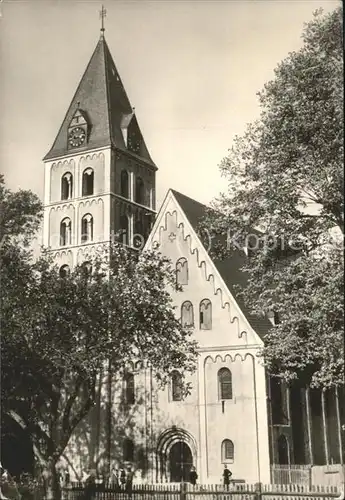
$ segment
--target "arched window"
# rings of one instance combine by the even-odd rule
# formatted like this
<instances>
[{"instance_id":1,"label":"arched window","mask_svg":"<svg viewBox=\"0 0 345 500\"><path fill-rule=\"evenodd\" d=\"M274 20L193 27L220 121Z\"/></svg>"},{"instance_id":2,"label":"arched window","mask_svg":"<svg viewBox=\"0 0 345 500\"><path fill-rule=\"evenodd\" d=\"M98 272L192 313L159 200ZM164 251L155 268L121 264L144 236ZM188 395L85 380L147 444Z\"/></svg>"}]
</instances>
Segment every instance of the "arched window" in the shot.
<instances>
[{"instance_id":1,"label":"arched window","mask_svg":"<svg viewBox=\"0 0 345 500\"><path fill-rule=\"evenodd\" d=\"M219 399L222 400L232 399L232 376L230 370L227 368L221 368L218 372L218 383Z\"/></svg>"},{"instance_id":2,"label":"arched window","mask_svg":"<svg viewBox=\"0 0 345 500\"><path fill-rule=\"evenodd\" d=\"M210 300L209 299L205 299L201 301L199 309L199 313L200 329L209 330L212 328L212 305Z\"/></svg>"},{"instance_id":3,"label":"arched window","mask_svg":"<svg viewBox=\"0 0 345 500\"><path fill-rule=\"evenodd\" d=\"M124 403L129 405L134 404L135 400L135 392L134 375L131 373L127 372L124 377Z\"/></svg>"},{"instance_id":4,"label":"arched window","mask_svg":"<svg viewBox=\"0 0 345 500\"><path fill-rule=\"evenodd\" d=\"M94 172L92 168L88 168L84 170L82 177L82 196L86 196L93 195L94 193Z\"/></svg>"},{"instance_id":5,"label":"arched window","mask_svg":"<svg viewBox=\"0 0 345 500\"><path fill-rule=\"evenodd\" d=\"M129 221L129 217L125 214L124 214L120 216L120 222L119 241L125 245L129 245L130 237L129 228L130 230Z\"/></svg>"},{"instance_id":6,"label":"arched window","mask_svg":"<svg viewBox=\"0 0 345 500\"><path fill-rule=\"evenodd\" d=\"M140 204L144 204L144 183L141 177L137 177L136 179L135 188L135 202L136 202Z\"/></svg>"},{"instance_id":7,"label":"arched window","mask_svg":"<svg viewBox=\"0 0 345 500\"><path fill-rule=\"evenodd\" d=\"M73 180L72 174L69 171L62 176L61 181L61 200L66 200L72 198Z\"/></svg>"},{"instance_id":8,"label":"arched window","mask_svg":"<svg viewBox=\"0 0 345 500\"><path fill-rule=\"evenodd\" d=\"M132 462L134 459L134 444L132 440L128 438L125 438L123 442L123 460L126 461Z\"/></svg>"},{"instance_id":9,"label":"arched window","mask_svg":"<svg viewBox=\"0 0 345 500\"><path fill-rule=\"evenodd\" d=\"M70 273L70 269L68 265L62 265L59 270L59 274L61 278L63 278L67 277Z\"/></svg>"},{"instance_id":10,"label":"arched window","mask_svg":"<svg viewBox=\"0 0 345 500\"><path fill-rule=\"evenodd\" d=\"M184 301L181 307L181 318L182 326L187 327L193 327L194 325L194 319L193 306L191 302L189 301Z\"/></svg>"},{"instance_id":11,"label":"arched window","mask_svg":"<svg viewBox=\"0 0 345 500\"><path fill-rule=\"evenodd\" d=\"M176 263L176 279L177 285L187 285L188 283L188 262L186 258L182 257L182 258L178 259Z\"/></svg>"},{"instance_id":12,"label":"arched window","mask_svg":"<svg viewBox=\"0 0 345 500\"><path fill-rule=\"evenodd\" d=\"M123 170L121 171L120 188L120 192L121 196L126 197L124 198L129 198L129 175L127 170Z\"/></svg>"},{"instance_id":13,"label":"arched window","mask_svg":"<svg viewBox=\"0 0 345 500\"><path fill-rule=\"evenodd\" d=\"M222 441L221 450L222 463L229 462L233 462L234 460L234 445L232 441L228 439L226 439Z\"/></svg>"},{"instance_id":14,"label":"arched window","mask_svg":"<svg viewBox=\"0 0 345 500\"><path fill-rule=\"evenodd\" d=\"M278 444L277 442L278 448L278 463L284 465L289 464L289 447L287 439L285 435L281 434L278 439Z\"/></svg>"},{"instance_id":15,"label":"arched window","mask_svg":"<svg viewBox=\"0 0 345 500\"><path fill-rule=\"evenodd\" d=\"M93 218L91 214L87 214L83 216L81 223L81 241L82 243L89 242L93 241Z\"/></svg>"},{"instance_id":16,"label":"arched window","mask_svg":"<svg viewBox=\"0 0 345 500\"><path fill-rule=\"evenodd\" d=\"M181 401L183 398L183 379L181 374L176 370L174 370L171 375L172 398L173 401Z\"/></svg>"},{"instance_id":17,"label":"arched window","mask_svg":"<svg viewBox=\"0 0 345 500\"><path fill-rule=\"evenodd\" d=\"M61 246L65 246L71 244L71 220L68 218L66 218L61 221L60 228L60 244Z\"/></svg>"}]
</instances>

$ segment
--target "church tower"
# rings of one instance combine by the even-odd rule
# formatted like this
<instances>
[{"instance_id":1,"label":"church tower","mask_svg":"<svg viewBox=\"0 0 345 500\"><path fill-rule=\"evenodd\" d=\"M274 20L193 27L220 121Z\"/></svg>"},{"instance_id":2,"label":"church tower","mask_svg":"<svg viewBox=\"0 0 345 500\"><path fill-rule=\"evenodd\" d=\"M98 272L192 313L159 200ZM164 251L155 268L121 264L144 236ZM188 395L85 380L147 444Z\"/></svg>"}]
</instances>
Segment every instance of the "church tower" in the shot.
<instances>
[{"instance_id":1,"label":"church tower","mask_svg":"<svg viewBox=\"0 0 345 500\"><path fill-rule=\"evenodd\" d=\"M44 158L45 169L43 245L51 250L62 275L76 265L89 260L100 245L108 244L115 239L130 247L141 249L147 239L155 213L155 175L157 168L151 158L140 130L134 110L130 103L104 37L103 12L102 8L102 25L100 38L83 75L52 146Z\"/></svg>"}]
</instances>

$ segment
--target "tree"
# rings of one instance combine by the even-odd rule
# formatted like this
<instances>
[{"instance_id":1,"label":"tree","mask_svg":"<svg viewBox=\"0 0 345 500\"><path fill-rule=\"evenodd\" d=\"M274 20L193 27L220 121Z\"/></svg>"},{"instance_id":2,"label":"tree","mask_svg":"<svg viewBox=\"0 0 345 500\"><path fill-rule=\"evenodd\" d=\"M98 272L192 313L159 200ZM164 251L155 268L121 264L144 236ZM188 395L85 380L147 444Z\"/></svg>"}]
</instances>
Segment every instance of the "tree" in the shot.
<instances>
[{"instance_id":1,"label":"tree","mask_svg":"<svg viewBox=\"0 0 345 500\"><path fill-rule=\"evenodd\" d=\"M234 247L249 247L249 255L243 270L249 279L240 292L250 309L257 315L275 313L279 321L267 334L262 354L271 373L288 381L299 378L315 387L328 387L344 383L343 332L343 254L342 250L343 224L343 67L342 12L340 8L326 15L317 10L312 21L306 25L302 35L303 45L299 51L291 53L275 70L275 78L266 84L258 94L261 111L259 119L248 126L243 136L236 137L227 157L221 162L220 169L228 184L227 192L222 194L213 202L203 227L216 235L227 234L228 245L215 245L214 252L219 257L224 257Z\"/></svg>"},{"instance_id":2,"label":"tree","mask_svg":"<svg viewBox=\"0 0 345 500\"><path fill-rule=\"evenodd\" d=\"M39 227L42 219L42 204L39 198L33 192L26 190L21 190L14 192L5 187L4 176L0 174L0 240L2 245L6 238L10 238L13 244L13 238L19 238L23 244L28 244L32 237Z\"/></svg>"},{"instance_id":3,"label":"tree","mask_svg":"<svg viewBox=\"0 0 345 500\"><path fill-rule=\"evenodd\" d=\"M30 251L6 241L1 249L2 311L2 376L1 395L2 411L9 415L30 434L35 455L44 471L48 486L48 498L59 498L56 465L77 425L82 421L95 403L96 383L99 372L110 360L113 373L118 372L128 360L138 359L148 361L159 384L164 385L173 369L192 372L195 368L196 348L188 330L184 329L177 318L168 289L175 281L169 262L158 253L145 252L138 256L115 244L109 252L105 250L94 260L92 273L86 272L83 266L76 268L63 278L45 253L33 263Z\"/></svg>"}]
</instances>

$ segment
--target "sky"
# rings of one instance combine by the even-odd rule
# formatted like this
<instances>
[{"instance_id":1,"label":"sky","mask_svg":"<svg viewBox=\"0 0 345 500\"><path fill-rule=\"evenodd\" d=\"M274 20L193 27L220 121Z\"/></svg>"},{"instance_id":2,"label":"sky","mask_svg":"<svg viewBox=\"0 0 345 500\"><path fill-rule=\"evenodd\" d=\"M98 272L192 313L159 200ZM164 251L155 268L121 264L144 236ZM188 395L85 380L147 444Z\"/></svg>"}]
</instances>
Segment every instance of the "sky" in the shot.
<instances>
[{"instance_id":1,"label":"sky","mask_svg":"<svg viewBox=\"0 0 345 500\"><path fill-rule=\"evenodd\" d=\"M203 203L208 203L226 187L225 180L220 177L218 165L231 146L234 136L244 133L246 124L256 119L260 113L256 94L274 75L274 67L291 52L300 48L303 23L311 20L313 11L322 7L326 13L340 5L340 1L328 0L221 0L180 0L128 1L111 0L103 2L107 12L105 20L105 37L131 103L135 108L139 124L152 158L158 167L157 180L157 207L162 202L168 189L173 188ZM101 2L69 0L0 0L0 104L1 108L0 131L0 171L5 174L6 184L12 189L31 189L43 199L44 172L42 159L51 147L75 91L99 38Z\"/></svg>"}]
</instances>

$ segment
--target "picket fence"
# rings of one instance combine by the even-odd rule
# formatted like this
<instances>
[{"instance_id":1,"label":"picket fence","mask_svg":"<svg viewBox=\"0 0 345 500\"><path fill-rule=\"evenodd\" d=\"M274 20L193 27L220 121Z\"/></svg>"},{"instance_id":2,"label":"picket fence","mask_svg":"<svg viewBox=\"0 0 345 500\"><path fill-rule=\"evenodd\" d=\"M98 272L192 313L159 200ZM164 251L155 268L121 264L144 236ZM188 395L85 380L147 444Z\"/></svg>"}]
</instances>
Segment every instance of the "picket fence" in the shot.
<instances>
[{"instance_id":1,"label":"picket fence","mask_svg":"<svg viewBox=\"0 0 345 500\"><path fill-rule=\"evenodd\" d=\"M285 484L281 485L273 484L266 485L260 484L251 485L247 484L235 483L230 484L228 489L222 485L198 485L194 486L188 483L174 484L166 483L164 484L134 484L129 492L116 489L111 484L107 485L98 486L96 491L95 500L313 500L340 499L344 496L339 487L335 486L311 486L295 484ZM74 484L67 488L63 488L63 500L86 500L84 488L82 484Z\"/></svg>"}]
</instances>

